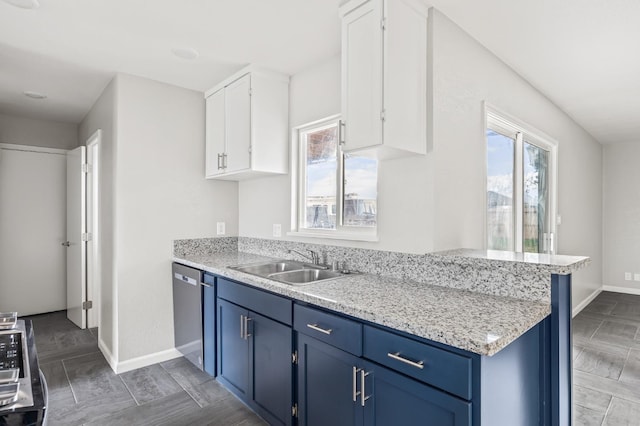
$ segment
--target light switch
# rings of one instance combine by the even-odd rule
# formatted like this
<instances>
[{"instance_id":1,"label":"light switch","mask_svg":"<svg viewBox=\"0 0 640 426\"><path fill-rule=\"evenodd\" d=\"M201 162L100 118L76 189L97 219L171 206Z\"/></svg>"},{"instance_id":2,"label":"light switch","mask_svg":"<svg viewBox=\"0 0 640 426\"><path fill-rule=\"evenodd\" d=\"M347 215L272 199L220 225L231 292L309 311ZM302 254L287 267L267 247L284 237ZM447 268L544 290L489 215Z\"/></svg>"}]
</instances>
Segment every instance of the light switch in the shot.
<instances>
[{"instance_id":1,"label":"light switch","mask_svg":"<svg viewBox=\"0 0 640 426\"><path fill-rule=\"evenodd\" d=\"M225 235L226 230L225 227L225 222L217 222L217 235Z\"/></svg>"},{"instance_id":2,"label":"light switch","mask_svg":"<svg viewBox=\"0 0 640 426\"><path fill-rule=\"evenodd\" d=\"M640 273L634 273L634 281L640 281Z\"/></svg>"},{"instance_id":3,"label":"light switch","mask_svg":"<svg viewBox=\"0 0 640 426\"><path fill-rule=\"evenodd\" d=\"M625 272L625 280L627 281L631 281L632 279L632 273L630 272Z\"/></svg>"},{"instance_id":4,"label":"light switch","mask_svg":"<svg viewBox=\"0 0 640 426\"><path fill-rule=\"evenodd\" d=\"M273 224L273 237L281 237L281 232L282 232L281 228L281 224Z\"/></svg>"}]
</instances>

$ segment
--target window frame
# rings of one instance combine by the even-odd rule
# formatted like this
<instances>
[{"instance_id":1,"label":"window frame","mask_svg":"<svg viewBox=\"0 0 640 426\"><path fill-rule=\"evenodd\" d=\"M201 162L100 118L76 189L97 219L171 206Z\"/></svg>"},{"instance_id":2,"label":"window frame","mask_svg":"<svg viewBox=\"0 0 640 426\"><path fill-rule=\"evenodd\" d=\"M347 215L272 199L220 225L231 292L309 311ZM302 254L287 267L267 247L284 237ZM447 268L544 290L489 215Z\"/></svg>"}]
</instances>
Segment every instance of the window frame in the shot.
<instances>
[{"instance_id":1,"label":"window frame","mask_svg":"<svg viewBox=\"0 0 640 426\"><path fill-rule=\"evenodd\" d=\"M513 136L514 142L514 180L513 184L514 198L514 252L524 253L524 215L523 206L524 182L523 151L525 142L549 152L548 176L549 196L549 210L548 214L550 239L547 243L549 250L538 254L556 254L558 245L557 231L558 221L557 202L558 186L558 141L530 125L485 102L483 102L484 112L483 140L484 146L484 206L483 210L484 222L484 247L488 249L487 208L487 188L486 184L488 176L487 153L487 140L486 133L489 129L509 137Z\"/></svg>"},{"instance_id":2,"label":"window frame","mask_svg":"<svg viewBox=\"0 0 640 426\"><path fill-rule=\"evenodd\" d=\"M337 148L336 199L336 229L314 229L305 227L306 209L305 201L306 197L306 150L302 145L301 134L311 130L320 130L336 125L340 134L341 120L341 114L331 116L301 125L292 129L291 164L291 231L286 234L291 236L334 239L358 241L378 241L378 221L374 227L357 227L344 225L344 155L349 153L344 153L339 142Z\"/></svg>"}]
</instances>

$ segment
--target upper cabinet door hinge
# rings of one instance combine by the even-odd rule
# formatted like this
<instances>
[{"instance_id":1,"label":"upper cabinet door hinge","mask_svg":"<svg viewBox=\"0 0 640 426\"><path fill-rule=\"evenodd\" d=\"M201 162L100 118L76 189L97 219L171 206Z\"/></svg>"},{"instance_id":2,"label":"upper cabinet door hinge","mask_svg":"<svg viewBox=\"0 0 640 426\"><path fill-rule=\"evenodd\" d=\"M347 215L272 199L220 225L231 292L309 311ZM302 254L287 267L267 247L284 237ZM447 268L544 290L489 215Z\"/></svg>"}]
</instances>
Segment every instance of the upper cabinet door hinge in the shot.
<instances>
[{"instance_id":1,"label":"upper cabinet door hinge","mask_svg":"<svg viewBox=\"0 0 640 426\"><path fill-rule=\"evenodd\" d=\"M248 90L249 96L252 96L252 88L249 88Z\"/></svg>"},{"instance_id":2,"label":"upper cabinet door hinge","mask_svg":"<svg viewBox=\"0 0 640 426\"><path fill-rule=\"evenodd\" d=\"M81 241L85 242L93 240L92 239L92 234L90 233L82 233L81 236Z\"/></svg>"},{"instance_id":3,"label":"upper cabinet door hinge","mask_svg":"<svg viewBox=\"0 0 640 426\"><path fill-rule=\"evenodd\" d=\"M298 364L298 352L296 351L295 350L292 354L292 364Z\"/></svg>"},{"instance_id":4,"label":"upper cabinet door hinge","mask_svg":"<svg viewBox=\"0 0 640 426\"><path fill-rule=\"evenodd\" d=\"M82 173L91 173L92 169L92 168L91 164L85 163L84 162L81 166L81 169Z\"/></svg>"},{"instance_id":5,"label":"upper cabinet door hinge","mask_svg":"<svg viewBox=\"0 0 640 426\"><path fill-rule=\"evenodd\" d=\"M382 18L380 22L381 28L383 31L386 30L386 18Z\"/></svg>"},{"instance_id":6,"label":"upper cabinet door hinge","mask_svg":"<svg viewBox=\"0 0 640 426\"><path fill-rule=\"evenodd\" d=\"M297 418L298 418L298 406L296 402L292 407L291 414L292 412L292 417Z\"/></svg>"},{"instance_id":7,"label":"upper cabinet door hinge","mask_svg":"<svg viewBox=\"0 0 640 426\"><path fill-rule=\"evenodd\" d=\"M85 310L92 309L92 301L86 301L82 303L82 309Z\"/></svg>"},{"instance_id":8,"label":"upper cabinet door hinge","mask_svg":"<svg viewBox=\"0 0 640 426\"><path fill-rule=\"evenodd\" d=\"M386 119L386 110L382 109L384 110L381 110L380 115L380 120L384 122Z\"/></svg>"}]
</instances>

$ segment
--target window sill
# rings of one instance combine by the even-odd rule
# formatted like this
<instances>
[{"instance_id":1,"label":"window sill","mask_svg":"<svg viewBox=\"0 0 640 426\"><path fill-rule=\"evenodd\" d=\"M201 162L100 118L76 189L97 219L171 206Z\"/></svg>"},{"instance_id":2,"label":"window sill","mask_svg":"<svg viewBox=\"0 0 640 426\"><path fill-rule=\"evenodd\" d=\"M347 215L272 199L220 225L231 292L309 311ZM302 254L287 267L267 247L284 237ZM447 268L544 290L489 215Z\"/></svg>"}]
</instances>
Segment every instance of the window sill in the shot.
<instances>
[{"instance_id":1,"label":"window sill","mask_svg":"<svg viewBox=\"0 0 640 426\"><path fill-rule=\"evenodd\" d=\"M358 241L375 242L379 241L377 233L358 233L336 232L322 232L300 231L290 231L285 235L296 237L328 239Z\"/></svg>"}]
</instances>

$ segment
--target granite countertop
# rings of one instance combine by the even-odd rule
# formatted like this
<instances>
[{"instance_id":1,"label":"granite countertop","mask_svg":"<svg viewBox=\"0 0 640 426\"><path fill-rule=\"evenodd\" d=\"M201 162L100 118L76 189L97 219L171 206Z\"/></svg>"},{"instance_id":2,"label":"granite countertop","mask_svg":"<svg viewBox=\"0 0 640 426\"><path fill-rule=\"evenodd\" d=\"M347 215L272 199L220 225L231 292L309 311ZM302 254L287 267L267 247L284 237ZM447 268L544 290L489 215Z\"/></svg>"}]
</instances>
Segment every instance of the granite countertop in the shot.
<instances>
[{"instance_id":1,"label":"granite countertop","mask_svg":"<svg viewBox=\"0 0 640 426\"><path fill-rule=\"evenodd\" d=\"M552 274L566 275L583 268L589 265L591 261L589 257L579 256L560 255L540 253L532 253L492 250L461 249L447 251L434 253L435 255L444 256L455 258L459 261L472 261L477 260L489 262L495 261L500 262L509 262L533 265Z\"/></svg>"},{"instance_id":2,"label":"granite countertop","mask_svg":"<svg viewBox=\"0 0 640 426\"><path fill-rule=\"evenodd\" d=\"M494 355L549 315L551 311L550 304L491 295L371 274L356 274L334 280L300 286L293 286L230 269L229 266L275 260L273 258L235 251L204 255L185 255L181 257L174 257L174 261L251 285L258 288L384 326L482 355Z\"/></svg>"}]
</instances>

